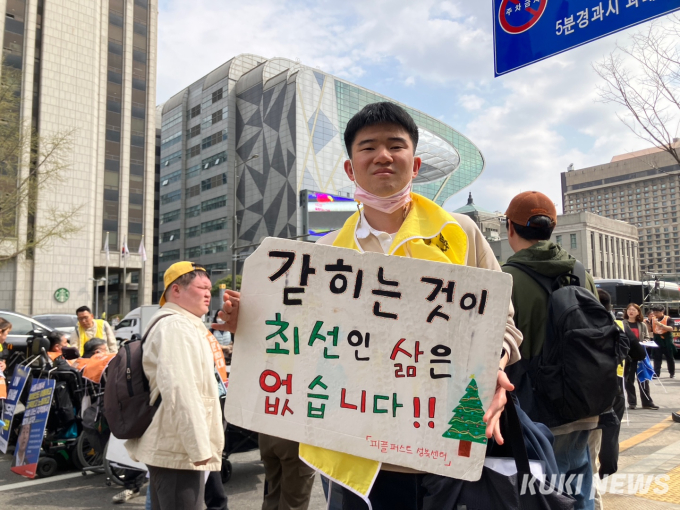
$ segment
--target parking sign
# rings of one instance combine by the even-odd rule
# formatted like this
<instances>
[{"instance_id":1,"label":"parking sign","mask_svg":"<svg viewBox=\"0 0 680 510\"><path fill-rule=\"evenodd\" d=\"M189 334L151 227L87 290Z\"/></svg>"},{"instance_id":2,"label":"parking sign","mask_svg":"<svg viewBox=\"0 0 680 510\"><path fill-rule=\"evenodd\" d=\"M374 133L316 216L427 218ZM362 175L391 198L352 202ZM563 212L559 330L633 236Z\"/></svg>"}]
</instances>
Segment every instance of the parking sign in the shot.
<instances>
[{"instance_id":1,"label":"parking sign","mask_svg":"<svg viewBox=\"0 0 680 510\"><path fill-rule=\"evenodd\" d=\"M495 76L496 77L640 23L680 9L680 0L493 0Z\"/></svg>"}]
</instances>

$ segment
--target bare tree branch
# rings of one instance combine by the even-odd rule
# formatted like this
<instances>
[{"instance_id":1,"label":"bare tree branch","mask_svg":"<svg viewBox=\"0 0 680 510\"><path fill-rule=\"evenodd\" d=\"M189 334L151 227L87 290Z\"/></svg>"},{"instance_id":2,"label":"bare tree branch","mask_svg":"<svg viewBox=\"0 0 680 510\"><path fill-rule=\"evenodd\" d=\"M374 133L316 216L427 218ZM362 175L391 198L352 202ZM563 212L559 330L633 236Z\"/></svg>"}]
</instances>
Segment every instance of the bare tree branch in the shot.
<instances>
[{"instance_id":1,"label":"bare tree branch","mask_svg":"<svg viewBox=\"0 0 680 510\"><path fill-rule=\"evenodd\" d=\"M26 122L22 122L20 116L20 102L21 72L4 64L0 81L0 244L14 246L14 250L6 251L0 257L0 265L21 255L30 256L38 248L47 246L55 239L66 239L81 230L77 218L82 207L62 208L45 208L45 195L58 183L64 182L69 166L67 162L72 150L73 131L42 136ZM18 221L28 221L29 236L19 236ZM22 159L28 154L28 167L22 170ZM31 219L39 215L39 223L35 224Z\"/></svg>"},{"instance_id":2,"label":"bare tree branch","mask_svg":"<svg viewBox=\"0 0 680 510\"><path fill-rule=\"evenodd\" d=\"M600 62L593 64L594 69L602 79L604 83L598 87L601 102L618 104L625 110L617 115L623 124L635 135L668 154L680 165L680 144L676 141L680 130L680 17L674 15L665 19L652 22L644 29L634 35L631 44L625 47L617 46L616 50L607 56ZM636 72L632 72L627 66L627 62L635 65Z\"/></svg>"}]
</instances>

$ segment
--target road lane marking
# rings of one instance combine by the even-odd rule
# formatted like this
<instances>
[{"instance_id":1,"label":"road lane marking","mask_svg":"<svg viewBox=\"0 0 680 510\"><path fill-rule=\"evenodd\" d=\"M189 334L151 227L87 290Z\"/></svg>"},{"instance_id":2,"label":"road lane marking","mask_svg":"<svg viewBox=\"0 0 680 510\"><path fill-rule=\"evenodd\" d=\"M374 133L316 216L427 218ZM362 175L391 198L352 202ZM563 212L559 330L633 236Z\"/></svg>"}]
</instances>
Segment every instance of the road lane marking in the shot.
<instances>
[{"instance_id":1,"label":"road lane marking","mask_svg":"<svg viewBox=\"0 0 680 510\"><path fill-rule=\"evenodd\" d=\"M631 448L647 440L657 434L670 427L674 423L671 416L670 416L653 426L647 430L640 433L633 437L619 443L619 453Z\"/></svg>"},{"instance_id":2,"label":"road lane marking","mask_svg":"<svg viewBox=\"0 0 680 510\"><path fill-rule=\"evenodd\" d=\"M42 479L37 479L29 480L8 485L0 486L0 492L1 492L44 484L59 481L70 479L78 477L83 477L81 472L76 473L72 473L60 475Z\"/></svg>"}]
</instances>

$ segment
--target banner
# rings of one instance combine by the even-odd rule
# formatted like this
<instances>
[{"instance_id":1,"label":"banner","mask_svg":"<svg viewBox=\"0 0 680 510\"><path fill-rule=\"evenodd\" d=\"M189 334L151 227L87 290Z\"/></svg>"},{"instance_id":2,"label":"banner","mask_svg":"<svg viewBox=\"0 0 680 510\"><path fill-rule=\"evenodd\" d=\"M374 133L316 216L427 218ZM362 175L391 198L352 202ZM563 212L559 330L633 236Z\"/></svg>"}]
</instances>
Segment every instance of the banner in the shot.
<instances>
[{"instance_id":1,"label":"banner","mask_svg":"<svg viewBox=\"0 0 680 510\"><path fill-rule=\"evenodd\" d=\"M263 433L418 470L468 480L477 480L481 474L487 441L482 417L493 399L511 292L512 277L501 272L357 251L294 241L269 238L245 262L239 319L225 410L226 419L234 425Z\"/></svg>"},{"instance_id":2,"label":"banner","mask_svg":"<svg viewBox=\"0 0 680 510\"><path fill-rule=\"evenodd\" d=\"M7 398L4 403L2 415L2 420L4 424L0 430L0 450L3 454L7 452L8 443L11 431L11 426L16 410L16 406L23 391L30 371L27 367L21 366L17 366L10 382Z\"/></svg>"},{"instance_id":3,"label":"banner","mask_svg":"<svg viewBox=\"0 0 680 510\"><path fill-rule=\"evenodd\" d=\"M39 458L56 381L49 379L34 379L31 386L18 438L11 471L29 478L35 478Z\"/></svg>"}]
</instances>

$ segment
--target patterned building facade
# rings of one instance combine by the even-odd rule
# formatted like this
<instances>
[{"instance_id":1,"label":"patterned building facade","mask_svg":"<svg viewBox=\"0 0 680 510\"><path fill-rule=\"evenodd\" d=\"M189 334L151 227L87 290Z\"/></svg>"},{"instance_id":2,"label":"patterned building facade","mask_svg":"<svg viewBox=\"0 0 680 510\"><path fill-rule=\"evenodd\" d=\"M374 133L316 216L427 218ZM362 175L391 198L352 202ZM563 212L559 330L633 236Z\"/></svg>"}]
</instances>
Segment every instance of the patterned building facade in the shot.
<instances>
[{"instance_id":1,"label":"patterned building facade","mask_svg":"<svg viewBox=\"0 0 680 510\"><path fill-rule=\"evenodd\" d=\"M237 257L241 260L266 236L290 237L303 235L299 195L303 189L351 198L354 189L342 167L347 156L343 140L344 129L349 119L366 104L390 99L335 77L284 58L267 59L253 55L239 55L177 94L164 104L162 117L159 281L165 268L179 259L198 261L219 277L230 270L233 239L232 229L234 180L236 174ZM423 158L423 167L413 189L441 204L452 195L475 180L484 169L483 155L469 140L449 126L403 104L419 126L420 138L417 155Z\"/></svg>"}]
</instances>

